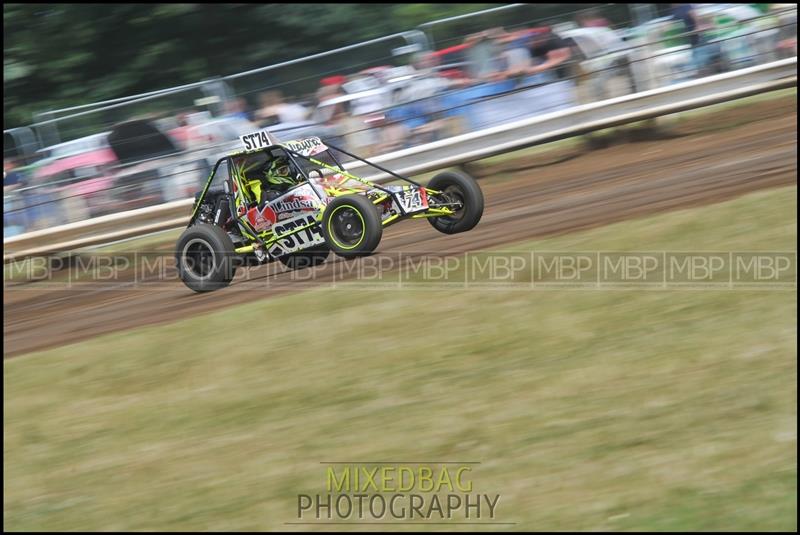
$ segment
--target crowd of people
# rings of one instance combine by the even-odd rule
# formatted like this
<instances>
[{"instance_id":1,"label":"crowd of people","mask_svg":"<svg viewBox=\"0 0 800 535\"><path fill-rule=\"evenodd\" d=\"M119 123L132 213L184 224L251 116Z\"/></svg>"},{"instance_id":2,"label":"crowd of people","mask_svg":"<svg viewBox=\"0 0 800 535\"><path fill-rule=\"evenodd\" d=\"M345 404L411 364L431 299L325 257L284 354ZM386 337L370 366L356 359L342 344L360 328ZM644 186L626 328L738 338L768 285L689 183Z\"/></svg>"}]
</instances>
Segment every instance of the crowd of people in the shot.
<instances>
[{"instance_id":1,"label":"crowd of people","mask_svg":"<svg viewBox=\"0 0 800 535\"><path fill-rule=\"evenodd\" d=\"M280 140L315 135L366 157L437 140L508 121L596 100L597 96L581 91L592 75L580 66L586 57L574 41L550 25L515 29L493 28L468 35L459 43L440 50L416 53L407 65L374 67L354 74L324 76L314 94L295 99L276 89L239 95L226 101L213 114L207 109L186 109L160 122L179 150L191 151L236 141L240 135L263 128L270 129ZM61 190L36 187L67 175L43 177L37 169L15 158L4 158L4 236L44 227L50 222L40 207ZM671 17L687 36L698 75L709 74L702 69L708 64L709 40L714 24L708 15L699 14L693 4L672 4ZM610 28L610 22L598 12L586 9L575 16L573 28ZM796 55L796 27L782 26L779 46ZM99 167L108 176L114 162L103 162ZM98 215L84 210L66 219ZM30 201L35 197L34 209L22 210ZM609 79L599 78L602 85Z\"/></svg>"},{"instance_id":2,"label":"crowd of people","mask_svg":"<svg viewBox=\"0 0 800 535\"><path fill-rule=\"evenodd\" d=\"M369 69L349 76L340 75L324 77L314 95L301 101L288 101L278 90L263 92L247 117L257 127L274 129L280 138L281 131L312 124L322 136L367 156L414 145L469 131L476 126L470 103L526 85L540 84L569 77L568 65L573 56L572 47L548 28L523 29L507 32L500 27L470 35L459 45L442 51L418 53L404 69L388 66ZM236 106L244 107L248 104L239 98Z\"/></svg>"},{"instance_id":3,"label":"crowd of people","mask_svg":"<svg viewBox=\"0 0 800 535\"><path fill-rule=\"evenodd\" d=\"M377 67L348 76L338 75L323 77L316 92L304 98L289 98L277 89L235 97L223 103L221 113L214 114L198 108L187 109L157 121L179 151L192 151L236 140L242 134L264 128L272 130L280 140L314 134L367 157L461 133L475 127L473 110L469 103L510 89L524 83L525 79L550 70L556 77L563 77L562 66L570 57L569 48L550 31L518 30L511 32L497 28L468 36L461 45L449 50L416 54L405 67ZM82 203L70 181L84 181L85 174L66 171L48 175L40 164L28 165L16 158L5 158L4 163L4 237L113 211L112 195L103 197L102 203ZM104 162L90 171L108 178L113 175L114 162ZM69 197L70 202L52 202Z\"/></svg>"},{"instance_id":4,"label":"crowd of people","mask_svg":"<svg viewBox=\"0 0 800 535\"><path fill-rule=\"evenodd\" d=\"M520 28L509 31L498 27L468 35L461 43L442 50L418 54L410 64L413 74L400 84L385 83L388 97L379 112L360 105L361 99L347 87L348 81L366 74L325 77L315 96L306 102L307 119L327 130L327 135L367 155L407 147L488 126L535 113L616 96L635 90L634 69L623 67L612 73L613 67L587 61L592 51L601 54L615 50L586 50L566 31L558 31L558 25ZM729 16L708 10L699 10L695 4L672 4L666 27L681 35L691 51L690 62L676 67L654 83L663 85L758 62L758 43L767 42L757 30L775 22L748 25L737 22L741 29L726 43L727 32L719 24ZM596 31L598 45L604 45L601 29L612 35L611 22L596 9L588 9L578 13L572 23L572 28L587 29L581 36ZM768 52L778 54L787 49L796 55L796 25L779 24L780 39ZM750 45L744 55L749 63L734 65L736 53L731 49L746 43ZM767 6L767 14L786 7L782 4ZM558 82L547 93L533 89ZM648 38L658 43L664 35L657 33ZM615 37L621 47L635 46ZM625 65L634 56L627 56L616 65ZM526 100L521 91L531 87ZM738 41L732 38L745 33ZM511 96L519 92L518 100Z\"/></svg>"}]
</instances>

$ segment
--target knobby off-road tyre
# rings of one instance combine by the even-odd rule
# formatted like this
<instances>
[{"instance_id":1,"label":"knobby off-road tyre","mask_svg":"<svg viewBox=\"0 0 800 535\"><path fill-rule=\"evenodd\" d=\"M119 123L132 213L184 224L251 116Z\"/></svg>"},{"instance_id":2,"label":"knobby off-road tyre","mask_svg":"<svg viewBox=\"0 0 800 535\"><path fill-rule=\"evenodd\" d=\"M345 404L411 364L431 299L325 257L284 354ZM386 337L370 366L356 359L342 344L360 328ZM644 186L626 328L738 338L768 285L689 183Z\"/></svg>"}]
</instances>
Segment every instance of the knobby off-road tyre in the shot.
<instances>
[{"instance_id":1,"label":"knobby off-road tyre","mask_svg":"<svg viewBox=\"0 0 800 535\"><path fill-rule=\"evenodd\" d=\"M481 190L474 178L458 171L445 171L434 176L428 184L429 188L445 193L450 199L457 200L463 203L463 207L451 216L432 217L427 220L435 229L446 234L454 234L468 231L475 227L482 217L484 206L484 198Z\"/></svg>"},{"instance_id":2,"label":"knobby off-road tyre","mask_svg":"<svg viewBox=\"0 0 800 535\"><path fill-rule=\"evenodd\" d=\"M345 258L350 258L369 255L376 249L381 239L383 229L377 208L366 197L358 195L345 195L334 199L325 208L322 220L322 230L327 244L334 253Z\"/></svg>"},{"instance_id":3,"label":"knobby off-road tyre","mask_svg":"<svg viewBox=\"0 0 800 535\"><path fill-rule=\"evenodd\" d=\"M178 240L176 248L176 259L179 276L186 286L196 292L207 292L216 290L227 286L234 277L237 264L233 243L227 233L217 226L206 224L199 224L186 229Z\"/></svg>"}]
</instances>

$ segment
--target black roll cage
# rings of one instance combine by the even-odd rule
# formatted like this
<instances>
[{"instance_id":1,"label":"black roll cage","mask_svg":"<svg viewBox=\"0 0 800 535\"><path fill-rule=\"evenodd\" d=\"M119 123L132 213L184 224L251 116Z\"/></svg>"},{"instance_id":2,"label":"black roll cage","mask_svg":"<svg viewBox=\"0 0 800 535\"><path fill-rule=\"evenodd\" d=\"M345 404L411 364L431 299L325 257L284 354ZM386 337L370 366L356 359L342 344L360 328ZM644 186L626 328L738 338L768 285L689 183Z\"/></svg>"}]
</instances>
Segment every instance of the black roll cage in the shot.
<instances>
[{"instance_id":1,"label":"black roll cage","mask_svg":"<svg viewBox=\"0 0 800 535\"><path fill-rule=\"evenodd\" d=\"M243 151L227 155L217 161L200 195L196 200L188 226L192 226L196 219L199 208L204 200L211 183L215 177L220 165L225 162L228 174L227 180L232 180L230 159L237 156L280 149L285 153L307 182L312 179L301 164L300 166L296 159L299 158L315 165L321 164L330 170L334 167L299 153L281 144L274 144L263 148L252 151ZM347 172L344 168L331 149L332 149L401 180L421 188L425 187L413 180L398 174L386 168L334 145L324 143L327 148L325 152L329 154L338 169L348 177L375 188L391 196L391 191L381 186L362 179ZM232 207L231 214L235 219L239 219Z\"/></svg>"}]
</instances>

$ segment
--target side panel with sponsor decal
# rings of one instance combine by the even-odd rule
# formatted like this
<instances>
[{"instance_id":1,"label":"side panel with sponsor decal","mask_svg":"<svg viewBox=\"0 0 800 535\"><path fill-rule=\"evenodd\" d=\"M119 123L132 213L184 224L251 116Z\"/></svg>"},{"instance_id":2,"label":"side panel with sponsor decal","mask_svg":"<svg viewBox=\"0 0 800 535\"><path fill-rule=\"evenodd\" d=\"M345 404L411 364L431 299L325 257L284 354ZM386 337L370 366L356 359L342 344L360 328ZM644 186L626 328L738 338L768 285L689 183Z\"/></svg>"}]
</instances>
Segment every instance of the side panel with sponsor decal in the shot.
<instances>
[{"instance_id":1,"label":"side panel with sponsor decal","mask_svg":"<svg viewBox=\"0 0 800 535\"><path fill-rule=\"evenodd\" d=\"M401 209L402 213L410 214L426 210L428 207L428 200L425 190L412 186L404 186L402 190L393 192L392 195L396 205Z\"/></svg>"},{"instance_id":2,"label":"side panel with sponsor decal","mask_svg":"<svg viewBox=\"0 0 800 535\"><path fill-rule=\"evenodd\" d=\"M299 216L279 223L273 226L273 230L278 240L270 246L269 253L275 257L281 256L284 254L309 248L309 247L323 243L324 239L321 229L313 214L303 214Z\"/></svg>"},{"instance_id":3,"label":"side panel with sponsor decal","mask_svg":"<svg viewBox=\"0 0 800 535\"><path fill-rule=\"evenodd\" d=\"M321 208L322 204L311 185L306 184L297 187L270 201L269 205L276 214L279 220L291 218L298 212L315 212Z\"/></svg>"},{"instance_id":4,"label":"side panel with sponsor decal","mask_svg":"<svg viewBox=\"0 0 800 535\"><path fill-rule=\"evenodd\" d=\"M304 139L287 141L281 144L283 146L306 157L316 155L329 149L323 143L319 137L310 137Z\"/></svg>"}]
</instances>

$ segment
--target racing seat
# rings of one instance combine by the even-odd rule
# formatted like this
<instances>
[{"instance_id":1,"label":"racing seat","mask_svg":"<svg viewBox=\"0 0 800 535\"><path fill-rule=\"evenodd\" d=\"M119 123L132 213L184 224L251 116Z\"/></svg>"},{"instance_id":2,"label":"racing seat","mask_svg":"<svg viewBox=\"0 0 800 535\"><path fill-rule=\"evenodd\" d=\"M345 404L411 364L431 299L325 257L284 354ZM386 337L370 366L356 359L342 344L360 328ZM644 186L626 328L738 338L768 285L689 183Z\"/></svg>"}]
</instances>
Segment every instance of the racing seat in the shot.
<instances>
[{"instance_id":1,"label":"racing seat","mask_svg":"<svg viewBox=\"0 0 800 535\"><path fill-rule=\"evenodd\" d=\"M256 162L249 165L245 164L242 174L244 185L245 195L249 204L257 204L262 207L265 201L266 183L264 179L264 174L265 164Z\"/></svg>"}]
</instances>

